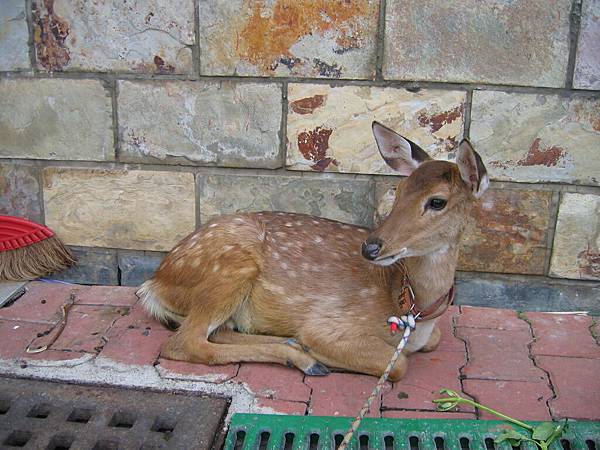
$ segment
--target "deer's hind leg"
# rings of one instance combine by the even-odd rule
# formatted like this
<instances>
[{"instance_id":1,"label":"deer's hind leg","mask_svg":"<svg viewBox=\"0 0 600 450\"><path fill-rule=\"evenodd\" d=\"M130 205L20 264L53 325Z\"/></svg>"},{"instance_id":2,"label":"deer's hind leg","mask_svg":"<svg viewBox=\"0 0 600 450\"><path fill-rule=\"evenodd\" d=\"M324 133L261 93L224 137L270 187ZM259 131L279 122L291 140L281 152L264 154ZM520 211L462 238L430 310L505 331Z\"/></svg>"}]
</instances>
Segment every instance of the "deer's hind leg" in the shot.
<instances>
[{"instance_id":1,"label":"deer's hind leg","mask_svg":"<svg viewBox=\"0 0 600 450\"><path fill-rule=\"evenodd\" d=\"M217 332L215 342L210 342L211 335L236 313L250 293L259 269L254 263L241 259L231 260L225 271L203 280L200 284L189 289L187 293L194 301L177 332L164 345L160 354L165 358L214 365L241 362L268 362L294 366L310 375L326 375L328 370L307 353L292 346L286 344L286 338L248 335L243 336L239 333L227 331L223 334Z\"/></svg>"}]
</instances>

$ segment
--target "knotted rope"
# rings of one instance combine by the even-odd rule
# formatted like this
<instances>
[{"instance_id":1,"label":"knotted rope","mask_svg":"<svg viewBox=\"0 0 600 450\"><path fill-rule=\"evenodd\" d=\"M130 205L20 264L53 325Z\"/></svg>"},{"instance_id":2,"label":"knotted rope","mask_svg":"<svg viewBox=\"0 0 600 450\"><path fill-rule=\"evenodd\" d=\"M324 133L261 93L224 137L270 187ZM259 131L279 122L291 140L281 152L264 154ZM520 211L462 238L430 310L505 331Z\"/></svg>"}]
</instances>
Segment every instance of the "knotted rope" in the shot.
<instances>
[{"instance_id":1,"label":"knotted rope","mask_svg":"<svg viewBox=\"0 0 600 450\"><path fill-rule=\"evenodd\" d=\"M404 328L403 336L398 345L390 361L371 394L354 420L349 431L346 434L342 442L337 450L344 450L346 449L354 434L359 427L364 417L369 411L374 400L381 391L388 378L390 373L407 342L411 332L416 328L415 320L419 314L415 317L412 313L412 308L408 315L399 317L392 316L387 320L393 334L400 328Z\"/></svg>"}]
</instances>

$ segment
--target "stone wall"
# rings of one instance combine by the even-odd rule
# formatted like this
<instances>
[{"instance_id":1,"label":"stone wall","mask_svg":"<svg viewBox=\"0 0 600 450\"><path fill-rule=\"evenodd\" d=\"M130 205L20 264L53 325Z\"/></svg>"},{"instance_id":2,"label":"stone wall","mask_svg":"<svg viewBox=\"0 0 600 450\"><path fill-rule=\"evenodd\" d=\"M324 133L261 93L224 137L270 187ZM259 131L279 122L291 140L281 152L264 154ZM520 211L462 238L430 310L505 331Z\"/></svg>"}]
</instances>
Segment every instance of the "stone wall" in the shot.
<instances>
[{"instance_id":1,"label":"stone wall","mask_svg":"<svg viewBox=\"0 0 600 450\"><path fill-rule=\"evenodd\" d=\"M75 249L81 264L57 277L74 282L135 285L150 275L166 251L194 228L216 214L238 211L279 210L309 213L370 227L385 215L393 201L393 187L397 180L380 160L371 133L371 120L378 120L412 138L437 159L452 159L458 141L467 136L482 156L494 181L464 242L459 273L459 300L466 303L517 306L528 309L600 309L600 0L269 0L3 0L0 9L0 213L24 216L47 224Z\"/></svg>"}]
</instances>

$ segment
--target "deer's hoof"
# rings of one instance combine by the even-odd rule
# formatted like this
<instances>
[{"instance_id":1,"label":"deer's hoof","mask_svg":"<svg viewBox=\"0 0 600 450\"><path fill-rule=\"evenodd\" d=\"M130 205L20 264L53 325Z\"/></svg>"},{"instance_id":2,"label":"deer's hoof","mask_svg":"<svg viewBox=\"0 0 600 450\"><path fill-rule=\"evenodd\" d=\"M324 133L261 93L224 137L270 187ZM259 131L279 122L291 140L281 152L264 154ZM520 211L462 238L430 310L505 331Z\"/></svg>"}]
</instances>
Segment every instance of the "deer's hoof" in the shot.
<instances>
[{"instance_id":1,"label":"deer's hoof","mask_svg":"<svg viewBox=\"0 0 600 450\"><path fill-rule=\"evenodd\" d=\"M324 365L318 362L317 362L304 371L305 374L311 376L325 376L329 374L330 372L328 368Z\"/></svg>"}]
</instances>

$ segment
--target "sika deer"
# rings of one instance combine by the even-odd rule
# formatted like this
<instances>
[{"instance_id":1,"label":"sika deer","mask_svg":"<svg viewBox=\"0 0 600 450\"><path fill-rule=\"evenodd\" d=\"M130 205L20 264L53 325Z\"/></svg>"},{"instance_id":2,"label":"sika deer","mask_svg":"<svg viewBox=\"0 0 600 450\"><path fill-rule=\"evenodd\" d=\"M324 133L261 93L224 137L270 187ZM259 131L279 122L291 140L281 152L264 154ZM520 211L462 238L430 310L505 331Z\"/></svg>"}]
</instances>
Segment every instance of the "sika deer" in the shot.
<instances>
[{"instance_id":1,"label":"sika deer","mask_svg":"<svg viewBox=\"0 0 600 450\"><path fill-rule=\"evenodd\" d=\"M222 364L246 361L268 362L293 365L309 375L326 375L329 367L381 376L401 337L391 335L387 322L388 316L404 314L400 300L405 297L403 267L407 270L415 296L415 306L424 314L389 379L400 380L407 369L407 355L417 351L433 351L439 343L441 333L433 318L444 312L451 297L460 238L472 206L487 188L488 180L482 160L465 139L458 148L457 164L433 160L418 146L375 121L373 129L380 153L388 165L400 174L409 176L399 184L393 209L381 226L372 231L359 227L308 215L273 212L229 215L215 218L187 237L169 253L154 276L143 284L138 293L149 313L164 322L177 322L179 329L162 348L162 356L172 359L209 364Z\"/></svg>"}]
</instances>

